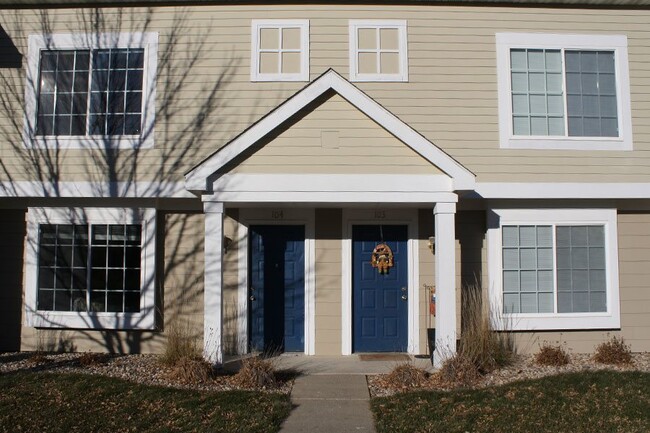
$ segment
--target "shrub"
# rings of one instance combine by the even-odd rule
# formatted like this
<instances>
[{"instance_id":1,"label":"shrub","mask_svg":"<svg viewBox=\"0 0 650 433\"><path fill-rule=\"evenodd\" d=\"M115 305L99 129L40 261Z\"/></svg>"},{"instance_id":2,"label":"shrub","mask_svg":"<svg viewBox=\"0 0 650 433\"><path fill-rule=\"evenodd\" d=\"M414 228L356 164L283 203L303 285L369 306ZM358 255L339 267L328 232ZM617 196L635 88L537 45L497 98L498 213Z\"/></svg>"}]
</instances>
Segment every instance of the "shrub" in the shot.
<instances>
[{"instance_id":1,"label":"shrub","mask_svg":"<svg viewBox=\"0 0 650 433\"><path fill-rule=\"evenodd\" d=\"M599 363L615 365L632 364L632 356L630 346L625 343L624 339L613 336L609 340L598 345L596 348L594 356L594 360Z\"/></svg>"},{"instance_id":2,"label":"shrub","mask_svg":"<svg viewBox=\"0 0 650 433\"><path fill-rule=\"evenodd\" d=\"M387 387L393 389L408 389L420 387L426 383L428 376L426 371L411 364L407 363L397 365L389 374L384 377L384 382Z\"/></svg>"},{"instance_id":3,"label":"shrub","mask_svg":"<svg viewBox=\"0 0 650 433\"><path fill-rule=\"evenodd\" d=\"M570 357L568 353L560 346L554 346L546 343L541 346L539 351L534 358L536 363L541 365L550 366L561 366L566 365L570 363Z\"/></svg>"},{"instance_id":4,"label":"shrub","mask_svg":"<svg viewBox=\"0 0 650 433\"><path fill-rule=\"evenodd\" d=\"M466 356L460 351L453 356L447 359L443 364L437 374L438 379L444 384L455 387L457 386L466 387L470 387L476 384L481 379L481 373L474 361Z\"/></svg>"},{"instance_id":5,"label":"shrub","mask_svg":"<svg viewBox=\"0 0 650 433\"><path fill-rule=\"evenodd\" d=\"M276 376L275 368L273 364L270 360L255 356L243 360L241 369L233 376L233 382L237 387L252 389L268 389L277 387L278 383Z\"/></svg>"},{"instance_id":6,"label":"shrub","mask_svg":"<svg viewBox=\"0 0 650 433\"><path fill-rule=\"evenodd\" d=\"M104 354L87 352L81 355L78 359L79 365L86 367L94 366L104 364L108 359L108 355Z\"/></svg>"},{"instance_id":7,"label":"shrub","mask_svg":"<svg viewBox=\"0 0 650 433\"><path fill-rule=\"evenodd\" d=\"M462 292L462 331L458 347L459 361L462 365L468 361L474 364L479 373L484 374L511 363L515 355L513 335L507 332L498 332L494 330L494 323L501 319L498 311L490 311L483 303L481 286L469 286Z\"/></svg>"},{"instance_id":8,"label":"shrub","mask_svg":"<svg viewBox=\"0 0 650 433\"><path fill-rule=\"evenodd\" d=\"M197 357L193 358L185 357L180 357L171 368L167 376L172 380L185 384L190 384L205 383L211 379L213 371L211 364L205 360Z\"/></svg>"},{"instance_id":9,"label":"shrub","mask_svg":"<svg viewBox=\"0 0 650 433\"><path fill-rule=\"evenodd\" d=\"M49 359L43 352L37 351L39 352L34 352L27 360L28 363L32 365L38 365L43 364L49 361Z\"/></svg>"}]
</instances>

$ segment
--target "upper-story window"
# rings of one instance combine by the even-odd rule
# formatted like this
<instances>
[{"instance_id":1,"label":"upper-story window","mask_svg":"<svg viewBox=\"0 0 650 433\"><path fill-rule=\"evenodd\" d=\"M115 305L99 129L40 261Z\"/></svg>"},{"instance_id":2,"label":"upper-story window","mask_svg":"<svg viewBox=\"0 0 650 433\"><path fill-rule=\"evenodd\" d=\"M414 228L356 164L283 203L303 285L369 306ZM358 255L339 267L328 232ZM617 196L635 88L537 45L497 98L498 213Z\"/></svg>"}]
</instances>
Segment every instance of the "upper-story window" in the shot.
<instances>
[{"instance_id":1,"label":"upper-story window","mask_svg":"<svg viewBox=\"0 0 650 433\"><path fill-rule=\"evenodd\" d=\"M392 21L376 20L362 21L354 20L349 22L350 42L350 80L355 81L408 81L407 27L406 21Z\"/></svg>"},{"instance_id":2,"label":"upper-story window","mask_svg":"<svg viewBox=\"0 0 650 433\"><path fill-rule=\"evenodd\" d=\"M309 20L252 20L251 70L251 81L309 81Z\"/></svg>"},{"instance_id":3,"label":"upper-story window","mask_svg":"<svg viewBox=\"0 0 650 433\"><path fill-rule=\"evenodd\" d=\"M27 118L25 128L25 136L29 145L70 148L93 147L104 148L107 143L116 147L149 147L153 145L153 130L157 33L140 34L71 35L30 36L29 63L26 96Z\"/></svg>"},{"instance_id":4,"label":"upper-story window","mask_svg":"<svg viewBox=\"0 0 650 433\"><path fill-rule=\"evenodd\" d=\"M632 149L629 79L627 60L627 39L623 36L604 36L521 34L502 33L497 35L497 50L501 147L512 148L553 149L626 150Z\"/></svg>"}]
</instances>

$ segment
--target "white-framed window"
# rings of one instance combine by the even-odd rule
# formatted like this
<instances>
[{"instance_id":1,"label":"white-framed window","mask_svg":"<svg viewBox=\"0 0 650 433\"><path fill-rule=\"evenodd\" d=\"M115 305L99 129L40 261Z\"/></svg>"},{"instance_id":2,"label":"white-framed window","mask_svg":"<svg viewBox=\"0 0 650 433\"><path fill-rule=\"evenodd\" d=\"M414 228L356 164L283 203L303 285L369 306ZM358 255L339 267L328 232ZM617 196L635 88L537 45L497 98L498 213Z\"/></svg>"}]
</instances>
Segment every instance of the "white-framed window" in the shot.
<instances>
[{"instance_id":1,"label":"white-framed window","mask_svg":"<svg viewBox=\"0 0 650 433\"><path fill-rule=\"evenodd\" d=\"M632 150L632 135L627 37L620 35L570 35L527 33L496 33L500 142L501 148L589 150Z\"/></svg>"},{"instance_id":2,"label":"white-framed window","mask_svg":"<svg viewBox=\"0 0 650 433\"><path fill-rule=\"evenodd\" d=\"M109 208L29 208L28 212L26 257L25 264L25 294L26 324L33 327L87 329L153 329L155 325L155 209Z\"/></svg>"},{"instance_id":3,"label":"white-framed window","mask_svg":"<svg viewBox=\"0 0 650 433\"><path fill-rule=\"evenodd\" d=\"M309 20L252 20L251 41L251 81L309 81Z\"/></svg>"},{"instance_id":4,"label":"white-framed window","mask_svg":"<svg viewBox=\"0 0 650 433\"><path fill-rule=\"evenodd\" d=\"M615 329L620 327L617 232L617 215L615 209L491 209L488 214L488 256L491 304L504 319L498 324L502 329L525 330Z\"/></svg>"},{"instance_id":5,"label":"white-framed window","mask_svg":"<svg viewBox=\"0 0 650 433\"><path fill-rule=\"evenodd\" d=\"M25 144L29 147L52 148L90 148L105 149L107 145L116 148L146 148L154 146L155 78L157 63L158 34L154 32L147 33L30 35L27 65L27 78L25 94L25 111L26 115L24 133Z\"/></svg>"},{"instance_id":6,"label":"white-framed window","mask_svg":"<svg viewBox=\"0 0 650 433\"><path fill-rule=\"evenodd\" d=\"M407 24L405 20L350 20L349 25L349 43L350 81L389 81L408 82Z\"/></svg>"}]
</instances>

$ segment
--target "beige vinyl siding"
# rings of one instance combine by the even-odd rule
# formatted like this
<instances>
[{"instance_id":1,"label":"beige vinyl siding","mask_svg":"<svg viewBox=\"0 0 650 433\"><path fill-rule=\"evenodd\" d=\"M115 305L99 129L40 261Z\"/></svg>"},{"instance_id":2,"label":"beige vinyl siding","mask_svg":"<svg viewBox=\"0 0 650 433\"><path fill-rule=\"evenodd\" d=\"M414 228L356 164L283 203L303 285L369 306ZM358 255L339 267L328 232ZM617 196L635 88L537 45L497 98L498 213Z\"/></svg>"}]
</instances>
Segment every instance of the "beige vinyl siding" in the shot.
<instances>
[{"instance_id":1,"label":"beige vinyl siding","mask_svg":"<svg viewBox=\"0 0 650 433\"><path fill-rule=\"evenodd\" d=\"M0 351L19 351L21 344L21 313L23 309L23 298L22 294L23 278L23 258L25 250L24 241L26 230L26 213L24 209L2 209L0 213L0 253L0 274L2 278L2 287L0 291Z\"/></svg>"},{"instance_id":2,"label":"beige vinyl siding","mask_svg":"<svg viewBox=\"0 0 650 433\"><path fill-rule=\"evenodd\" d=\"M96 180L136 178L140 180L180 181L184 172L220 147L303 87L304 83L250 83L250 19L310 19L310 71L312 80L330 67L348 77L348 19L404 19L408 24L409 83L355 83L359 88L478 175L477 181L616 182L650 182L650 50L648 25L650 10L572 9L450 6L446 5L228 5L152 8L150 18L145 9L99 9L110 31L156 31L160 33L159 61L160 65L156 102L158 113L154 148L133 154L122 151L108 159L103 151L70 150L47 158L58 180ZM566 32L628 35L634 144L633 152L606 151L602 152L521 150L499 149L498 136L495 32ZM11 84L12 92L7 95L11 117L0 116L3 160L12 180L38 179L37 168L47 167L44 159L30 159L21 142L24 73L5 67L0 72ZM3 12L3 27L20 53L26 54L27 34L44 32L39 11L20 10ZM72 8L47 11L46 18L53 32L80 32L89 27L79 21L93 17L90 10Z\"/></svg>"},{"instance_id":3,"label":"beige vinyl siding","mask_svg":"<svg viewBox=\"0 0 650 433\"><path fill-rule=\"evenodd\" d=\"M556 332L516 333L518 350L524 353L538 351L540 345L545 343L556 344L564 344L575 353L592 353L597 345L613 336L623 337L634 352L650 351L650 295L650 218L650 213L642 212L618 213L619 278L621 317L621 330L601 331L572 331Z\"/></svg>"},{"instance_id":4,"label":"beige vinyl siding","mask_svg":"<svg viewBox=\"0 0 650 433\"><path fill-rule=\"evenodd\" d=\"M162 317L157 316L157 322L164 331L176 326L191 334L196 340L199 348L202 348L203 332L203 214L158 213L158 245L163 248L158 253L160 267L157 278L163 289L157 300ZM22 326L21 335L21 350L74 351L92 351L118 353L159 353L163 350L165 339L165 332L147 331L115 331L38 329Z\"/></svg>"},{"instance_id":5,"label":"beige vinyl siding","mask_svg":"<svg viewBox=\"0 0 650 433\"><path fill-rule=\"evenodd\" d=\"M315 355L340 355L342 348L342 330L341 326L342 314L342 287L341 264L342 209L316 209L315 218L316 236L315 251Z\"/></svg>"},{"instance_id":6,"label":"beige vinyl siding","mask_svg":"<svg viewBox=\"0 0 650 433\"><path fill-rule=\"evenodd\" d=\"M234 173L316 173L353 174L357 173L402 174L439 174L441 171L378 125L355 107L337 94L328 94L326 100L282 131L279 135L233 169ZM336 133L339 140L328 140L324 133Z\"/></svg>"}]
</instances>

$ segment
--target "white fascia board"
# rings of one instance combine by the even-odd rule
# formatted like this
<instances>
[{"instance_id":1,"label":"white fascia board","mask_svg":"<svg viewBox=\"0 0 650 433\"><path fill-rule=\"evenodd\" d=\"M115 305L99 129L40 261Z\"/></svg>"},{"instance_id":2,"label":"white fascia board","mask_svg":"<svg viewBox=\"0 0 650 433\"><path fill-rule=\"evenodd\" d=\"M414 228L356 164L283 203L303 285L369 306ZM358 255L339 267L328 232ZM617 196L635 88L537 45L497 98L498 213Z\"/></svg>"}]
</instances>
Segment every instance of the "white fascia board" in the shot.
<instances>
[{"instance_id":1,"label":"white fascia board","mask_svg":"<svg viewBox=\"0 0 650 433\"><path fill-rule=\"evenodd\" d=\"M10 197L14 198L27 197L68 198L197 198L195 195L186 190L183 182L119 182L115 183L103 182L60 182L56 184L31 181L5 181L0 183L0 197Z\"/></svg>"},{"instance_id":2,"label":"white fascia board","mask_svg":"<svg viewBox=\"0 0 650 433\"><path fill-rule=\"evenodd\" d=\"M207 179L232 160L328 90L332 89L354 106L453 179L455 189L473 190L475 175L424 137L365 94L333 70L330 70L295 95L217 152L186 174L186 188L190 190L207 191Z\"/></svg>"},{"instance_id":3,"label":"white fascia board","mask_svg":"<svg viewBox=\"0 0 650 433\"><path fill-rule=\"evenodd\" d=\"M203 197L212 197L216 200L227 202L292 202L315 203L374 203L378 202L411 203L457 202L457 195L453 193L451 180L446 175L395 175L297 174L233 174L222 176L214 182L214 194Z\"/></svg>"},{"instance_id":4,"label":"white fascia board","mask_svg":"<svg viewBox=\"0 0 650 433\"><path fill-rule=\"evenodd\" d=\"M476 182L475 192L483 198L488 199L650 199L650 183L542 183Z\"/></svg>"}]
</instances>

